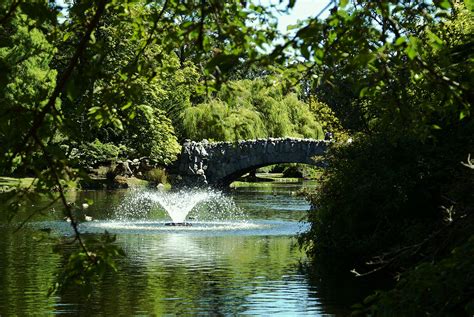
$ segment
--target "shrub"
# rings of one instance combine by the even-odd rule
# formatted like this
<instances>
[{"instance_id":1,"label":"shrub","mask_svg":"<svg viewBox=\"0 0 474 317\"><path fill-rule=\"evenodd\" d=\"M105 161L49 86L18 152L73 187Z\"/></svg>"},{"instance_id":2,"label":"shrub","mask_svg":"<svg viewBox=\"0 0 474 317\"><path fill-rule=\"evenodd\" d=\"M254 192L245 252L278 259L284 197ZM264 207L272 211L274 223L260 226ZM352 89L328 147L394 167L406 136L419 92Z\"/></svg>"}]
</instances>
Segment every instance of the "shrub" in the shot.
<instances>
[{"instance_id":1,"label":"shrub","mask_svg":"<svg viewBox=\"0 0 474 317\"><path fill-rule=\"evenodd\" d=\"M165 170L161 168L155 168L150 170L145 173L145 179L152 182L156 183L167 184L168 182L168 180L167 175Z\"/></svg>"},{"instance_id":2,"label":"shrub","mask_svg":"<svg viewBox=\"0 0 474 317\"><path fill-rule=\"evenodd\" d=\"M318 191L311 194L310 198L313 208L309 214L310 230L302 236L302 242L306 244L311 254L330 253L348 259L351 265L404 245L418 242L440 224L443 217L440 206L448 202L442 198L446 196L460 203L467 198L466 189L472 186L472 179L461 184L465 171L460 163L464 158L464 146L473 143L463 138L456 140L444 139L443 149L409 136L390 137L381 134L368 137L360 138L354 143L333 148L328 158L328 166Z\"/></svg>"},{"instance_id":3,"label":"shrub","mask_svg":"<svg viewBox=\"0 0 474 317\"><path fill-rule=\"evenodd\" d=\"M85 166L95 167L101 164L106 165L112 161L116 161L123 153L126 149L124 145L116 145L112 143L103 143L97 139L92 142L86 142L78 145L77 147L73 148L70 155L71 159L75 160L78 165L80 166L87 167Z\"/></svg>"}]
</instances>

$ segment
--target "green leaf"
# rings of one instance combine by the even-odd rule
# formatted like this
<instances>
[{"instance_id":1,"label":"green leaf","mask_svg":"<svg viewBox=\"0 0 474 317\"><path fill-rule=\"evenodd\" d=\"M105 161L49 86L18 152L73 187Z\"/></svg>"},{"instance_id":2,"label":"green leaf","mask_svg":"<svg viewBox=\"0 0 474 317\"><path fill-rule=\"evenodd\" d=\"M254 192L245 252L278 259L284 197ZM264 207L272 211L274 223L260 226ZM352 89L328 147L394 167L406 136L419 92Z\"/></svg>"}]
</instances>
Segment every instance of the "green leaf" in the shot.
<instances>
[{"instance_id":1,"label":"green leaf","mask_svg":"<svg viewBox=\"0 0 474 317\"><path fill-rule=\"evenodd\" d=\"M340 0L339 6L342 8L346 7L349 1L347 0Z\"/></svg>"},{"instance_id":2,"label":"green leaf","mask_svg":"<svg viewBox=\"0 0 474 317\"><path fill-rule=\"evenodd\" d=\"M113 125L117 128L121 130L123 130L123 125L120 119L118 118L112 118L111 121Z\"/></svg>"},{"instance_id":3,"label":"green leaf","mask_svg":"<svg viewBox=\"0 0 474 317\"><path fill-rule=\"evenodd\" d=\"M298 29L299 27L299 25L297 24L291 24L287 26L287 31L293 30L294 29Z\"/></svg>"},{"instance_id":4,"label":"green leaf","mask_svg":"<svg viewBox=\"0 0 474 317\"><path fill-rule=\"evenodd\" d=\"M437 35L430 31L428 31L427 34L430 40L431 40L431 44L432 46L437 48L441 48L444 44L443 40L437 36Z\"/></svg>"},{"instance_id":5,"label":"green leaf","mask_svg":"<svg viewBox=\"0 0 474 317\"><path fill-rule=\"evenodd\" d=\"M339 23L339 19L336 17L332 17L329 22L329 25L333 27L337 26Z\"/></svg>"},{"instance_id":6,"label":"green leaf","mask_svg":"<svg viewBox=\"0 0 474 317\"><path fill-rule=\"evenodd\" d=\"M95 114L96 113L101 110L101 107L95 106L93 107L92 107L88 110L88 114L91 115Z\"/></svg>"},{"instance_id":7,"label":"green leaf","mask_svg":"<svg viewBox=\"0 0 474 317\"><path fill-rule=\"evenodd\" d=\"M397 38L394 44L395 46L399 46L405 43L406 43L406 38L404 37L400 37L398 38Z\"/></svg>"},{"instance_id":8,"label":"green leaf","mask_svg":"<svg viewBox=\"0 0 474 317\"><path fill-rule=\"evenodd\" d=\"M125 110L131 107L132 106L132 102L130 101L129 100L126 104L121 107L121 110Z\"/></svg>"},{"instance_id":9,"label":"green leaf","mask_svg":"<svg viewBox=\"0 0 474 317\"><path fill-rule=\"evenodd\" d=\"M439 44L444 44L443 40L441 39L435 34L429 31L428 34L429 38L433 40L435 42Z\"/></svg>"},{"instance_id":10,"label":"green leaf","mask_svg":"<svg viewBox=\"0 0 474 317\"><path fill-rule=\"evenodd\" d=\"M442 0L440 1L434 1L436 6L437 6L443 9L447 9L446 10L451 8L452 6L450 1L448 0Z\"/></svg>"},{"instance_id":11,"label":"green leaf","mask_svg":"<svg viewBox=\"0 0 474 317\"><path fill-rule=\"evenodd\" d=\"M411 36L410 35L405 52L410 59L412 60L419 55L419 39L415 37Z\"/></svg>"},{"instance_id":12,"label":"green leaf","mask_svg":"<svg viewBox=\"0 0 474 317\"><path fill-rule=\"evenodd\" d=\"M473 10L474 12L474 1L472 0L464 0L464 3L467 9L472 12Z\"/></svg>"},{"instance_id":13,"label":"green leaf","mask_svg":"<svg viewBox=\"0 0 474 317\"><path fill-rule=\"evenodd\" d=\"M322 60L324 57L325 53L323 49L316 49L314 53L315 53L315 57L320 60Z\"/></svg>"},{"instance_id":14,"label":"green leaf","mask_svg":"<svg viewBox=\"0 0 474 317\"><path fill-rule=\"evenodd\" d=\"M66 32L63 36L63 41L67 41L67 40L72 34L72 32Z\"/></svg>"},{"instance_id":15,"label":"green leaf","mask_svg":"<svg viewBox=\"0 0 474 317\"><path fill-rule=\"evenodd\" d=\"M95 44L96 42L95 32L92 32L90 35L90 40L91 44Z\"/></svg>"},{"instance_id":16,"label":"green leaf","mask_svg":"<svg viewBox=\"0 0 474 317\"><path fill-rule=\"evenodd\" d=\"M307 71L307 66L304 65L306 64L301 63L299 64L297 64L296 68L298 72L303 72Z\"/></svg>"},{"instance_id":17,"label":"green leaf","mask_svg":"<svg viewBox=\"0 0 474 317\"><path fill-rule=\"evenodd\" d=\"M337 37L337 36L336 32L330 32L328 36L328 43L330 44L334 42L334 41Z\"/></svg>"}]
</instances>

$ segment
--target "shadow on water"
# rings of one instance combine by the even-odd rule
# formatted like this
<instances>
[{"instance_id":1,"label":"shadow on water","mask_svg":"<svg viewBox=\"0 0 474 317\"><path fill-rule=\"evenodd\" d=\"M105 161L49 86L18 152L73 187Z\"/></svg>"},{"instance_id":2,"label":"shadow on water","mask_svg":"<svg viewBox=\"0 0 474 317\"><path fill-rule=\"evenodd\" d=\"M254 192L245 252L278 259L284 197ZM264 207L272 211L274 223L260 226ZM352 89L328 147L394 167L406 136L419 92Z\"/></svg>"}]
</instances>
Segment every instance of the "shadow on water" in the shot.
<instances>
[{"instance_id":1,"label":"shadow on water","mask_svg":"<svg viewBox=\"0 0 474 317\"><path fill-rule=\"evenodd\" d=\"M347 316L351 314L353 305L363 302L366 297L374 293L374 290L379 290L386 289L393 283L393 279L388 276L384 276L377 274L361 277L356 277L347 266L346 264L342 265L335 260L330 258L325 258L312 261L308 261L300 263L299 268L300 273L307 277L309 284L317 291L319 300L324 309L325 313L337 316Z\"/></svg>"}]
</instances>

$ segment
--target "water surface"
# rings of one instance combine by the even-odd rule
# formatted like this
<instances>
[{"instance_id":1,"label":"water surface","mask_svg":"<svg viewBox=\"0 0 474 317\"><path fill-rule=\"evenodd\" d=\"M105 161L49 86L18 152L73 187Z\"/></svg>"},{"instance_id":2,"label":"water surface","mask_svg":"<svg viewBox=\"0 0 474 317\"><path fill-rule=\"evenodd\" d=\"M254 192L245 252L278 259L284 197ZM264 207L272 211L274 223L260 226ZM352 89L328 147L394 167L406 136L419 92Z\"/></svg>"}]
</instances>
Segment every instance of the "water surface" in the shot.
<instances>
[{"instance_id":1,"label":"water surface","mask_svg":"<svg viewBox=\"0 0 474 317\"><path fill-rule=\"evenodd\" d=\"M226 206L221 206L218 201L200 202L189 214L191 227L164 226L170 219L162 207L146 199L134 204L131 191L95 191L74 193L72 199L79 205L91 198L95 202L85 212L95 220L81 224L80 230L86 234L99 235L105 230L117 235L117 243L126 251L127 257L123 259L118 272L107 274L89 297L74 289L61 296L46 296L47 291L54 281L54 275L66 260L66 255L52 252L58 241L66 241L72 232L59 210L60 206L49 208L45 215L37 217L25 228L14 234L14 225L7 225L4 215L9 211L5 205L0 211L3 215L0 227L0 316L56 314L134 316L189 315L251 315L314 316L330 314L343 315L348 312L347 307L354 294L346 294L349 286L342 280L323 279L308 268L308 260L297 244L297 233L308 229L304 221L309 205L303 198L295 195L300 185L277 184L271 188L242 188L225 195ZM39 201L24 205L25 215L41 205Z\"/></svg>"}]
</instances>

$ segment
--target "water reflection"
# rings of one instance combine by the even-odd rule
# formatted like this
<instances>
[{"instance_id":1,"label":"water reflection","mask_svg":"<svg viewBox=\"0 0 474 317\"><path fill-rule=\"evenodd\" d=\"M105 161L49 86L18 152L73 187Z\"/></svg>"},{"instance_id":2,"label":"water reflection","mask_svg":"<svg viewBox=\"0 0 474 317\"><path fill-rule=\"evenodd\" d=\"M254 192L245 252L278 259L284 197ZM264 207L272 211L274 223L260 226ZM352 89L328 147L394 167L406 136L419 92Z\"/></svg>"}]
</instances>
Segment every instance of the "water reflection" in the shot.
<instances>
[{"instance_id":1,"label":"water reflection","mask_svg":"<svg viewBox=\"0 0 474 317\"><path fill-rule=\"evenodd\" d=\"M51 252L54 241L49 240L45 235L25 228L20 234L15 234L11 228L2 227L0 233L0 316L8 316L23 315L34 312L43 315L54 310L55 298L50 298L46 296L48 289L52 284L58 258L59 257Z\"/></svg>"},{"instance_id":2,"label":"water reflection","mask_svg":"<svg viewBox=\"0 0 474 317\"><path fill-rule=\"evenodd\" d=\"M81 314L91 314L99 309L106 315L117 313L117 305L121 306L120 311L129 314L143 313L156 315L177 314L193 315L204 314L216 315L290 313L295 314L316 314L321 310L315 292L308 288L309 284L305 277L295 273L302 255L296 245L294 239L286 237L207 237L179 235L147 236L141 237L132 235L120 237L120 242L129 254L118 274L105 278L93 298L114 302L116 304L101 306L100 302L92 300L83 303L74 300L82 295L71 292L63 301L76 303L75 311Z\"/></svg>"},{"instance_id":3,"label":"water reflection","mask_svg":"<svg viewBox=\"0 0 474 317\"><path fill-rule=\"evenodd\" d=\"M321 276L307 270L307 259L298 246L295 235L298 230L305 229L296 221L303 218L308 205L301 197L279 191L257 193L248 189L243 192L236 191L232 195L235 203L249 215L247 223L256 227L220 230L196 230L189 228L164 228L165 214L152 210L148 211L145 218L128 223L129 227L123 227L125 222L109 220L117 215L117 208L128 192L80 192L75 194L77 205L92 197L96 202L86 211L98 221L83 224L81 230L93 234L98 234L106 228L117 235L117 241L126 251L127 257L123 259L119 270L116 274L109 273L97 286L89 298L74 288L60 297L47 297L46 293L52 282L57 269L66 260L66 254L58 255L51 251L59 236L67 235L71 230L56 211L41 218L32 226L14 234L8 226L0 229L0 316L63 313L83 315L236 315L318 315L329 313L345 314L347 305L340 306L336 298L340 282L321 283ZM53 233L49 236L41 232L38 228L54 228Z\"/></svg>"}]
</instances>

